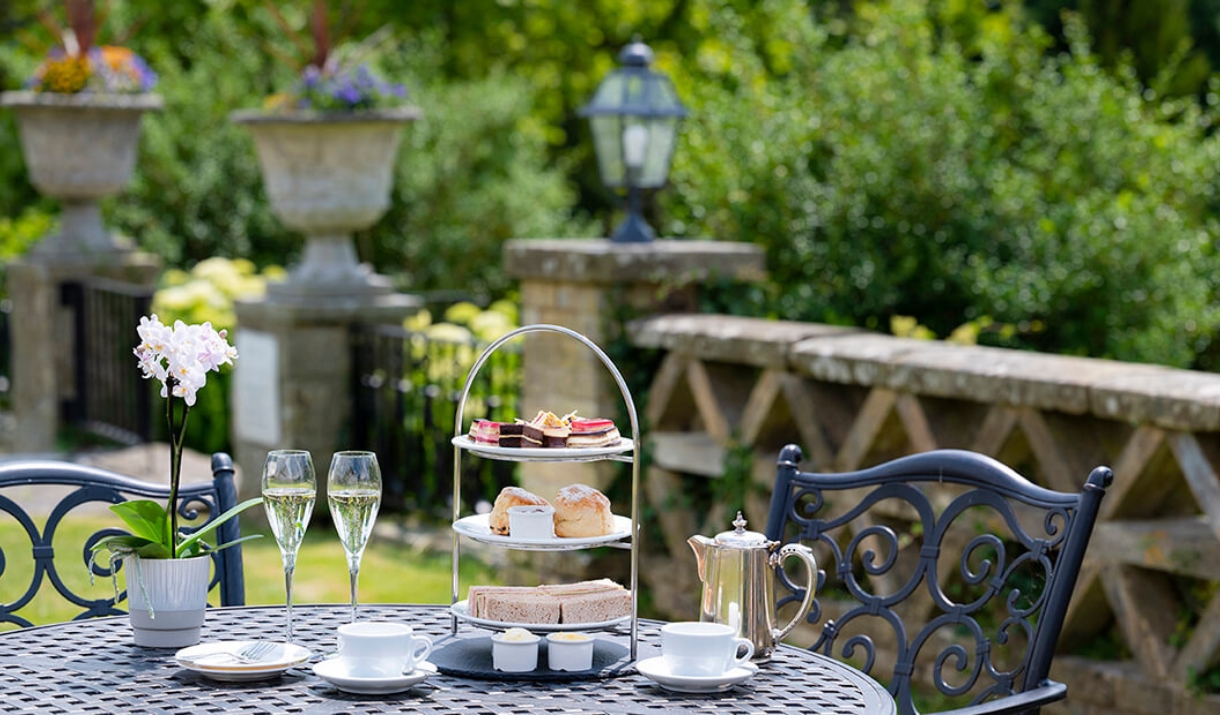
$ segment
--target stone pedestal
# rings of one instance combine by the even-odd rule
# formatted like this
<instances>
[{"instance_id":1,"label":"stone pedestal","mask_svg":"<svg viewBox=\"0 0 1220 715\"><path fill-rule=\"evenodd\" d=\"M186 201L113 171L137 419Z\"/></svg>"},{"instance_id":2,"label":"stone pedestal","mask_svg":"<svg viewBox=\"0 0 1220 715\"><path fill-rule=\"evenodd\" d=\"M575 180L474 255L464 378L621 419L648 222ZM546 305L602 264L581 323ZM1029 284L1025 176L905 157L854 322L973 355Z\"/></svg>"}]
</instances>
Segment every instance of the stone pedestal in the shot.
<instances>
[{"instance_id":1,"label":"stone pedestal","mask_svg":"<svg viewBox=\"0 0 1220 715\"><path fill-rule=\"evenodd\" d=\"M714 277L742 280L761 280L765 275L765 257L760 247L743 243L696 240L662 240L640 244L616 244L604 239L509 240L503 253L507 273L520 281L522 324L550 323L576 330L604 349L619 336L622 319L660 312L689 312L697 308L695 291L701 281ZM625 439L631 437L630 425L621 422L623 400L612 376L596 354L578 342L561 335L538 334L523 338L524 384L520 412L526 419L542 408L561 414L575 410L582 416L615 418ZM616 472L613 463L522 463L523 486L547 498L564 485L579 481L603 489ZM636 404L637 413L643 412L643 405Z\"/></svg>"},{"instance_id":2,"label":"stone pedestal","mask_svg":"<svg viewBox=\"0 0 1220 715\"><path fill-rule=\"evenodd\" d=\"M347 428L352 416L351 361L348 331L357 323L398 325L421 307L414 296L391 294L360 301L353 298L330 304L303 305L272 300L238 301L235 306L238 328L234 331L239 357L234 366L231 401L234 458L245 475L239 496L243 499L258 495L261 470L268 451L275 449L303 449L311 452L319 484L319 503L323 503L326 472L333 452L349 448Z\"/></svg>"},{"instance_id":3,"label":"stone pedestal","mask_svg":"<svg viewBox=\"0 0 1220 715\"><path fill-rule=\"evenodd\" d=\"M31 256L10 262L7 268L7 286L13 305L10 324L12 348L12 394L15 423L12 433L3 440L11 451L29 453L54 451L61 422L61 401L74 395L75 360L85 358L73 343L73 315L60 304L62 283L98 277L149 286L154 285L161 268L159 260L151 255L138 252L115 252L87 256ZM133 348L137 341L135 324L130 326ZM137 370L133 356L132 370Z\"/></svg>"},{"instance_id":4,"label":"stone pedestal","mask_svg":"<svg viewBox=\"0 0 1220 715\"><path fill-rule=\"evenodd\" d=\"M306 235L306 242L301 261L290 267L288 280L268 285L268 299L280 303L320 305L353 300L370 302L393 293L389 279L374 274L370 266L359 263L352 234L375 224L390 206L395 161L403 124L417 120L422 113L414 106L353 111L235 112L232 120L247 127L254 139L264 183L273 212L285 225Z\"/></svg>"}]
</instances>

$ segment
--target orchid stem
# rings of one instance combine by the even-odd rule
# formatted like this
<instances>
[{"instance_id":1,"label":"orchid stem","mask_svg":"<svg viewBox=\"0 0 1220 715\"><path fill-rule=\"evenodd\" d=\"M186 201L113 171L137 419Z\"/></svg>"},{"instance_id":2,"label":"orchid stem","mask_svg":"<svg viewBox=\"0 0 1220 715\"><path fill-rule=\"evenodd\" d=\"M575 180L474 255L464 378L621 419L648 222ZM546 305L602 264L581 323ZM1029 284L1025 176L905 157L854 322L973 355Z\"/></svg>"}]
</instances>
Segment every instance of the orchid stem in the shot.
<instances>
[{"instance_id":1,"label":"orchid stem","mask_svg":"<svg viewBox=\"0 0 1220 715\"><path fill-rule=\"evenodd\" d=\"M190 408L184 399L180 424L175 425L173 405L175 401L172 391L175 381L172 377L167 382L169 389L167 400L167 418L171 443L171 458L170 489L166 510L168 517L167 526L168 530L166 542L170 551L170 558L176 558L178 546L178 523L177 502L180 480L182 453L185 437L185 430Z\"/></svg>"}]
</instances>

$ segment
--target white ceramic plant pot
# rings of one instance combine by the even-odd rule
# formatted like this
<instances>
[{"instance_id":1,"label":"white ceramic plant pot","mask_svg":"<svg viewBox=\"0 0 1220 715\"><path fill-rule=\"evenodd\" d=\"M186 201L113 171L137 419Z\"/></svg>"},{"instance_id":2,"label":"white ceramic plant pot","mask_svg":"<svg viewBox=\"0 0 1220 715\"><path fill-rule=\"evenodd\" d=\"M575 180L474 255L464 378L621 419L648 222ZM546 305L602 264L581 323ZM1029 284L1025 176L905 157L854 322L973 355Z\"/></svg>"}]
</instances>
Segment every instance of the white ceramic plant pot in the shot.
<instances>
[{"instance_id":1,"label":"white ceramic plant pot","mask_svg":"<svg viewBox=\"0 0 1220 715\"><path fill-rule=\"evenodd\" d=\"M394 176L393 169L403 124L417 119L421 113L414 107L375 110L273 113L245 111L232 114L233 122L244 125L253 137L264 183L274 213L287 227L303 232L307 238L301 261L290 269L288 280L268 285L268 300L292 300L377 295L391 293L391 286L358 260L351 234L372 226L388 210Z\"/></svg>"},{"instance_id":2,"label":"white ceramic plant pot","mask_svg":"<svg viewBox=\"0 0 1220 715\"><path fill-rule=\"evenodd\" d=\"M146 647L179 648L199 643L206 610L211 557L205 555L184 559L143 559L135 555L124 558L124 569L127 579L128 611L136 645Z\"/></svg>"},{"instance_id":3,"label":"white ceramic plant pot","mask_svg":"<svg viewBox=\"0 0 1220 715\"><path fill-rule=\"evenodd\" d=\"M119 193L129 182L134 171L142 114L163 108L161 97L153 94L61 94L45 92L17 91L0 93L0 105L10 108L16 116L23 155L33 185L43 195L60 200L62 208L60 233L44 239L31 250L36 255L107 254L132 250L129 242L108 232L103 225L98 200L106 196Z\"/></svg>"}]
</instances>

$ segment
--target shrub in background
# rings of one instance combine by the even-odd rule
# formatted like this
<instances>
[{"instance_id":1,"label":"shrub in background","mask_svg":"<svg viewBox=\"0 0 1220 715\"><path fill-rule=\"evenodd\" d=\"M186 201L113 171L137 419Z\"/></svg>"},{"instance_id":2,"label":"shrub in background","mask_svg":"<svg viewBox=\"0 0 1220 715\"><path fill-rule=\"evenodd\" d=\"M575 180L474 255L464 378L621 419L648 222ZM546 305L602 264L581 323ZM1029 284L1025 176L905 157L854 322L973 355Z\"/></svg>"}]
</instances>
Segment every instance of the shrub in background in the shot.
<instances>
[{"instance_id":1,"label":"shrub in background","mask_svg":"<svg viewBox=\"0 0 1220 715\"><path fill-rule=\"evenodd\" d=\"M1071 54L1046 58L1044 34L1001 12L988 15L971 56L936 33L924 3L907 0L859 4L857 34L838 36L807 20L805 3L776 1L765 4L773 30L764 53L747 53L730 3L706 17L706 42L693 71L678 78L694 111L674 164L674 191L663 193L672 232L757 242L766 247L771 277L769 311L785 318L886 327L893 315L911 316L940 336L964 323L985 319L1017 330L982 332L979 342L1182 366L1212 367L1211 346L1220 324L1216 303L1216 169L1220 139L1208 133L1216 115L1190 101L1161 102L1146 94L1130 73L1115 77L1101 71L1077 22Z\"/></svg>"},{"instance_id":2,"label":"shrub in background","mask_svg":"<svg viewBox=\"0 0 1220 715\"><path fill-rule=\"evenodd\" d=\"M41 239L53 231L56 225L56 219L50 214L37 208L28 208L15 218L0 216L0 261L5 261L23 255Z\"/></svg>"}]
</instances>

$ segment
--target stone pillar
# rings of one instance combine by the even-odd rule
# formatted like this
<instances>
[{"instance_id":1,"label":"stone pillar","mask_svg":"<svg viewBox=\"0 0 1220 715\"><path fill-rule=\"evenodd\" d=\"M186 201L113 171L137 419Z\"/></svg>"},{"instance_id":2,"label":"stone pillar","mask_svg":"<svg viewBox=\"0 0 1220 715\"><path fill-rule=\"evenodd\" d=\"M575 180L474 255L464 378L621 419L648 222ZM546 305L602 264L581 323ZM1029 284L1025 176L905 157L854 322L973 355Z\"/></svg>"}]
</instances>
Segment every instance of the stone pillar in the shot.
<instances>
[{"instance_id":1,"label":"stone pillar","mask_svg":"<svg viewBox=\"0 0 1220 715\"><path fill-rule=\"evenodd\" d=\"M262 467L268 451L275 449L303 449L311 452L319 483L319 497L323 495L327 469L333 452L351 447L346 430L352 415L351 363L348 331L357 323L399 325L421 305L415 296L391 294L371 297L292 302L271 299L236 302L237 327L235 340L239 355L233 372L231 426L235 460L244 475L238 496L243 499L258 495Z\"/></svg>"},{"instance_id":2,"label":"stone pillar","mask_svg":"<svg viewBox=\"0 0 1220 715\"><path fill-rule=\"evenodd\" d=\"M602 239L509 240L504 251L506 273L520 281L522 324L551 323L578 331L603 349L619 335L621 319L659 312L690 312L697 308L695 291L701 281L712 277L756 281L765 276L765 258L761 248L752 244L701 240L660 240L649 243L618 244ZM532 334L522 338L524 379L521 412L526 419L542 408L560 414L576 410L581 416L618 418L623 412L620 391L598 357L584 345L563 335ZM603 489L616 471L612 463L525 463L521 464L523 486L544 496L552 495L559 487L578 481ZM631 437L630 424L617 423L625 439ZM642 413L644 405L636 404L637 413Z\"/></svg>"},{"instance_id":3,"label":"stone pillar","mask_svg":"<svg viewBox=\"0 0 1220 715\"><path fill-rule=\"evenodd\" d=\"M86 359L74 346L73 317L69 310L61 306L61 287L62 283L98 277L149 286L154 285L161 270L159 259L149 254L131 251L116 251L107 253L39 255L35 254L10 262L6 269L8 290L13 306L10 323L12 351L12 395L15 426L5 440L7 450L26 453L49 452L55 449L61 421L61 402L72 395L76 359ZM136 344L136 325L131 325L132 347ZM136 369L133 356L132 369Z\"/></svg>"}]
</instances>

